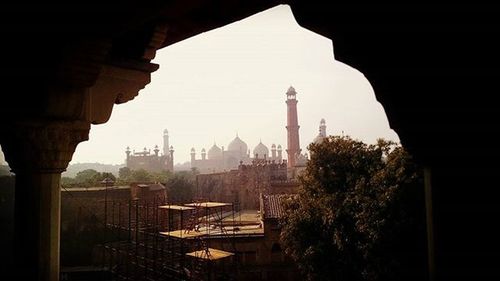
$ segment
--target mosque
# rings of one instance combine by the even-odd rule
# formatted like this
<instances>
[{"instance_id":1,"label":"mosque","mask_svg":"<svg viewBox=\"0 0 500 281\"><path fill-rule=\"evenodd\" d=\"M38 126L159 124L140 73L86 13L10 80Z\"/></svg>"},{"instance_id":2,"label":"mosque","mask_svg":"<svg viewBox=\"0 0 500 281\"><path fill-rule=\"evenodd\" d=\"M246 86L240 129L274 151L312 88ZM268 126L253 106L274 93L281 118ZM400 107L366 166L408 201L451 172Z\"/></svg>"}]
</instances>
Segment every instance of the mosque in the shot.
<instances>
[{"instance_id":1,"label":"mosque","mask_svg":"<svg viewBox=\"0 0 500 281\"><path fill-rule=\"evenodd\" d=\"M201 159L196 159L196 153L195 148L191 148L191 167L196 167L200 173L213 173L228 170L237 169L240 164L245 164L271 162L280 163L283 161L282 156L282 146L273 144L271 146L271 150L261 142L253 149L253 153L248 149L248 145L236 135L236 136L229 144L226 151L223 145L220 149L215 143L207 152L204 148L201 151Z\"/></svg>"},{"instance_id":2,"label":"mosque","mask_svg":"<svg viewBox=\"0 0 500 281\"><path fill-rule=\"evenodd\" d=\"M227 149L218 146L215 143L207 152L205 148L201 149L201 158L197 158L195 147L191 149L191 167L197 169L201 174L214 173L238 169L239 165L264 164L280 164L285 163L293 178L297 171L305 168L308 158L307 153L302 153L299 141L299 128L298 121L296 91L291 85L286 93L287 115L287 150L287 159L283 159L283 149L281 145L272 144L270 149L261 141L256 145L252 151L248 147L247 143L237 136L228 144ZM318 142L326 137L326 128L325 121L323 118L320 123L320 130L319 134L314 141Z\"/></svg>"}]
</instances>

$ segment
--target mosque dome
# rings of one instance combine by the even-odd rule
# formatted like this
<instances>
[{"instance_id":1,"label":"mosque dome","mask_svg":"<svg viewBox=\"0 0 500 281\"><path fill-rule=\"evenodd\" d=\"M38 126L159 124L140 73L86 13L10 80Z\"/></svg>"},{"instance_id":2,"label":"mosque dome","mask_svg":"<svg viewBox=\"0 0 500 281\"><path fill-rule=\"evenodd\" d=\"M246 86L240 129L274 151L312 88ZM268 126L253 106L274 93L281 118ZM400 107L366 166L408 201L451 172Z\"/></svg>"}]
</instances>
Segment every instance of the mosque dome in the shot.
<instances>
[{"instance_id":1,"label":"mosque dome","mask_svg":"<svg viewBox=\"0 0 500 281\"><path fill-rule=\"evenodd\" d=\"M217 159L222 157L222 152L221 148L219 148L214 142L214 145L209 149L208 154L208 159Z\"/></svg>"},{"instance_id":2,"label":"mosque dome","mask_svg":"<svg viewBox=\"0 0 500 281\"><path fill-rule=\"evenodd\" d=\"M236 137L236 138L229 143L227 151L238 151L242 153L243 154L247 152L248 148L247 144L243 141L237 136Z\"/></svg>"},{"instance_id":3,"label":"mosque dome","mask_svg":"<svg viewBox=\"0 0 500 281\"><path fill-rule=\"evenodd\" d=\"M253 153L255 155L257 154L259 158L264 158L264 155L266 155L266 157L269 157L269 149L261 142L254 148Z\"/></svg>"},{"instance_id":4,"label":"mosque dome","mask_svg":"<svg viewBox=\"0 0 500 281\"><path fill-rule=\"evenodd\" d=\"M319 132L318 136L313 140L314 143L319 144L326 138L326 122L324 118L323 117L320 121Z\"/></svg>"},{"instance_id":5,"label":"mosque dome","mask_svg":"<svg viewBox=\"0 0 500 281\"><path fill-rule=\"evenodd\" d=\"M322 143L325 137L320 134L317 134L319 135L315 137L313 141L315 144L319 144Z\"/></svg>"}]
</instances>

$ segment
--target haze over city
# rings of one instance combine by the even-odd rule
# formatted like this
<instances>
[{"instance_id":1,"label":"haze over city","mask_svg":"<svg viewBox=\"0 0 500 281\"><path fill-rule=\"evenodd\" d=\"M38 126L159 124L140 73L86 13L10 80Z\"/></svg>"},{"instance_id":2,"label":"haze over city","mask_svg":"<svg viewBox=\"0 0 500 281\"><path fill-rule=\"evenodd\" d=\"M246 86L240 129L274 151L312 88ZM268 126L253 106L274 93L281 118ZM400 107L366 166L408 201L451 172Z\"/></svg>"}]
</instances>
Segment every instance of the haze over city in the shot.
<instances>
[{"instance_id":1,"label":"haze over city","mask_svg":"<svg viewBox=\"0 0 500 281\"><path fill-rule=\"evenodd\" d=\"M326 118L327 135L345 134L372 144L379 137L399 141L397 134L390 129L383 107L376 101L372 88L362 73L334 59L333 46L335 42L300 27L296 22L288 6L278 6L238 22L194 37L168 47L158 52L154 62L160 64L160 69L152 74L152 81L134 100L122 105L115 105L112 116L106 124L92 126L88 142L79 143L71 163L96 162L111 164L124 164L126 147L136 151L142 151L144 147L153 150L155 145L162 147L163 129L169 130L170 143L174 148L174 163L183 163L190 160L190 148L195 147L198 158L202 148L209 149L215 142L219 147L226 146L237 135L248 144L249 149L253 150L260 140L270 148L271 144L281 144L286 150L286 92L291 85L297 91L300 144L303 150L318 134L318 128L321 118Z\"/></svg>"}]
</instances>

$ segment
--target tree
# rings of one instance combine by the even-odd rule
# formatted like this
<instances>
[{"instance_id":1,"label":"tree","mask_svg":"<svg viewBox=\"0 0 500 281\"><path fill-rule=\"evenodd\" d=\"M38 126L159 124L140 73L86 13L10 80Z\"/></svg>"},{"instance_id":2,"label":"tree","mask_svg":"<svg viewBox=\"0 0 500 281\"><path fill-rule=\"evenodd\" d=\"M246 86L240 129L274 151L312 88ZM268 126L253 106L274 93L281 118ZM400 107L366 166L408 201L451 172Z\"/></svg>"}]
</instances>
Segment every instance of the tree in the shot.
<instances>
[{"instance_id":1,"label":"tree","mask_svg":"<svg viewBox=\"0 0 500 281\"><path fill-rule=\"evenodd\" d=\"M195 187L194 182L194 178L191 172L177 172L171 177L167 180L166 186L169 191L169 196L168 200L171 202L180 202L178 203L192 201Z\"/></svg>"},{"instance_id":2,"label":"tree","mask_svg":"<svg viewBox=\"0 0 500 281\"><path fill-rule=\"evenodd\" d=\"M172 177L172 172L164 170L163 170L159 172L152 173L152 177L153 181L163 183L167 182L170 177Z\"/></svg>"},{"instance_id":3,"label":"tree","mask_svg":"<svg viewBox=\"0 0 500 281\"><path fill-rule=\"evenodd\" d=\"M132 170L131 174L129 178L129 182L152 182L153 180L153 176L147 171L143 169L138 169L140 170Z\"/></svg>"},{"instance_id":4,"label":"tree","mask_svg":"<svg viewBox=\"0 0 500 281\"><path fill-rule=\"evenodd\" d=\"M377 145L368 145L347 137L330 136L321 143L309 145L311 158L304 173L298 178L302 184L297 198L284 204L287 211L282 222L283 226L281 236L285 250L297 263L301 270L309 280L416 280L425 278L425 238L423 212L421 177L411 158L403 148L387 141L379 140Z\"/></svg>"},{"instance_id":5,"label":"tree","mask_svg":"<svg viewBox=\"0 0 500 281\"><path fill-rule=\"evenodd\" d=\"M65 188L69 188L74 186L76 182L74 178L68 177L61 177L61 186Z\"/></svg>"},{"instance_id":6,"label":"tree","mask_svg":"<svg viewBox=\"0 0 500 281\"><path fill-rule=\"evenodd\" d=\"M87 187L99 185L99 180L102 176L101 173L100 173L93 169L87 169L77 173L77 174L74 181L73 186Z\"/></svg>"},{"instance_id":7,"label":"tree","mask_svg":"<svg viewBox=\"0 0 500 281\"><path fill-rule=\"evenodd\" d=\"M103 172L100 176L99 178L98 176L98 181L100 182L107 178L113 180L111 181L116 182L116 178L114 174L107 172Z\"/></svg>"},{"instance_id":8,"label":"tree","mask_svg":"<svg viewBox=\"0 0 500 281\"><path fill-rule=\"evenodd\" d=\"M119 178L122 180L126 180L131 174L131 169L127 167L123 167L119 169Z\"/></svg>"}]
</instances>

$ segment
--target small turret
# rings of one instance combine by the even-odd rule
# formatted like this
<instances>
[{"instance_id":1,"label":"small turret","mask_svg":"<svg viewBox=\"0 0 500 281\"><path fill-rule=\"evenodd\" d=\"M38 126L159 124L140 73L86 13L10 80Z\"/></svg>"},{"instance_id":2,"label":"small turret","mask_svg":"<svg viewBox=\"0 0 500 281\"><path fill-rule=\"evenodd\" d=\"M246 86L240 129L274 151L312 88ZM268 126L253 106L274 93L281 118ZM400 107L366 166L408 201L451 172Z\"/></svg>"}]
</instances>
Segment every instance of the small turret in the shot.
<instances>
[{"instance_id":1,"label":"small turret","mask_svg":"<svg viewBox=\"0 0 500 281\"><path fill-rule=\"evenodd\" d=\"M130 156L131 152L129 147L127 145L126 150L127 151L125 151L127 156L127 160Z\"/></svg>"},{"instance_id":2,"label":"small turret","mask_svg":"<svg viewBox=\"0 0 500 281\"><path fill-rule=\"evenodd\" d=\"M206 151L204 147L201 151L202 160L206 160Z\"/></svg>"},{"instance_id":3,"label":"small turret","mask_svg":"<svg viewBox=\"0 0 500 281\"><path fill-rule=\"evenodd\" d=\"M160 155L159 154L159 150L158 145L155 145L154 150L156 156Z\"/></svg>"},{"instance_id":4,"label":"small turret","mask_svg":"<svg viewBox=\"0 0 500 281\"><path fill-rule=\"evenodd\" d=\"M277 147L277 155L278 153L277 158L277 160L280 161L282 160L282 147L283 146L279 145Z\"/></svg>"},{"instance_id":5,"label":"small turret","mask_svg":"<svg viewBox=\"0 0 500 281\"><path fill-rule=\"evenodd\" d=\"M192 149L191 147L191 162L194 163L196 154L194 146Z\"/></svg>"}]
</instances>

